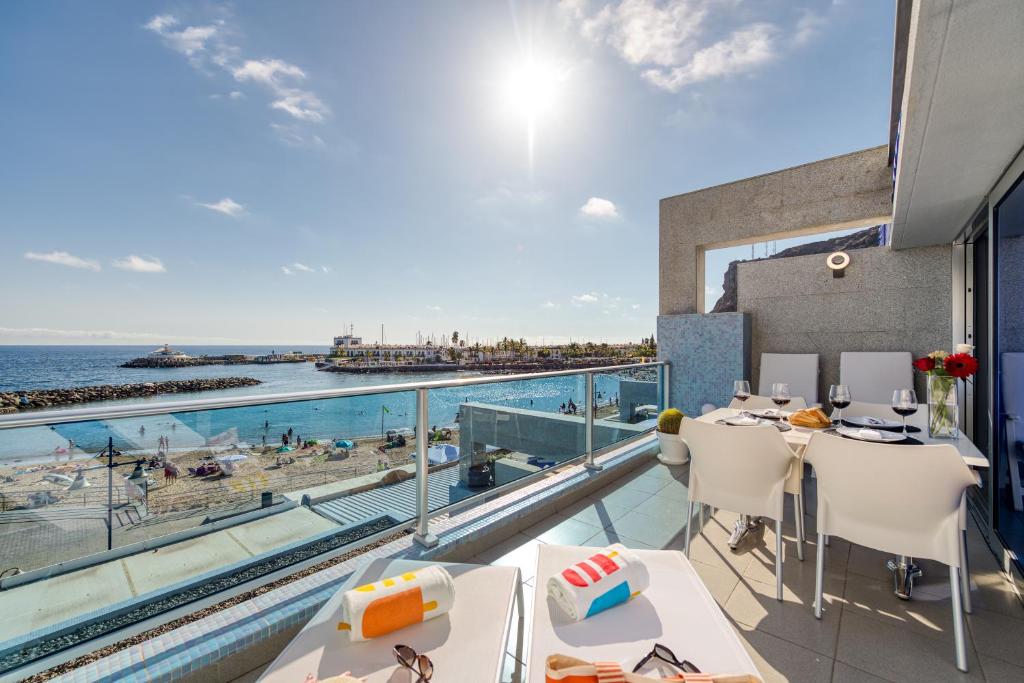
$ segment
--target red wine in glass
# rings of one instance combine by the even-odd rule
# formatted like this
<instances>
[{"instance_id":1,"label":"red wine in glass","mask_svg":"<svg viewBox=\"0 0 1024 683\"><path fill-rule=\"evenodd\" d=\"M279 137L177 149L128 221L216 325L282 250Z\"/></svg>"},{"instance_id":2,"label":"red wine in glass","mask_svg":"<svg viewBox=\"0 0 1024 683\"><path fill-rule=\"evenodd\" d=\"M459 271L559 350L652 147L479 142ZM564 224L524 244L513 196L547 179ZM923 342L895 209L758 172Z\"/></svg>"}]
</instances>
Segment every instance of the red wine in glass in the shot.
<instances>
[{"instance_id":1,"label":"red wine in glass","mask_svg":"<svg viewBox=\"0 0 1024 683\"><path fill-rule=\"evenodd\" d=\"M909 417L917 412L917 407L895 407L891 409L898 415L905 417Z\"/></svg>"},{"instance_id":2,"label":"red wine in glass","mask_svg":"<svg viewBox=\"0 0 1024 683\"><path fill-rule=\"evenodd\" d=\"M742 403L746 401L751 396L749 382L744 380L738 380L734 382L734 391L733 395L736 400Z\"/></svg>"},{"instance_id":3,"label":"red wine in glass","mask_svg":"<svg viewBox=\"0 0 1024 683\"><path fill-rule=\"evenodd\" d=\"M773 397L772 400L775 404L781 408L787 405L791 402L790 398Z\"/></svg>"}]
</instances>

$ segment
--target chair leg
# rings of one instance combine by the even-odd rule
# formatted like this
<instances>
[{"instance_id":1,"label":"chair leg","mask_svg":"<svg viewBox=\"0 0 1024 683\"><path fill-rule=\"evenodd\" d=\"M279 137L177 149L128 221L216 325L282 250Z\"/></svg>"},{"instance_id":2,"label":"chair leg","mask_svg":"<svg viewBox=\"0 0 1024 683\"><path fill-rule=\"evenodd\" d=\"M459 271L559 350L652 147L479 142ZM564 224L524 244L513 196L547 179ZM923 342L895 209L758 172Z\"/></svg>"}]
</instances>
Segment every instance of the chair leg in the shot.
<instances>
[{"instance_id":1,"label":"chair leg","mask_svg":"<svg viewBox=\"0 0 1024 683\"><path fill-rule=\"evenodd\" d=\"M685 527L684 550L684 554L689 557L691 530L691 522L694 510L694 503L692 500L688 502L687 511L687 517Z\"/></svg>"},{"instance_id":2,"label":"chair leg","mask_svg":"<svg viewBox=\"0 0 1024 683\"><path fill-rule=\"evenodd\" d=\"M775 528L776 536L776 558L775 562L776 576L777 600L783 601L783 551L782 524L782 520L776 520Z\"/></svg>"},{"instance_id":3,"label":"chair leg","mask_svg":"<svg viewBox=\"0 0 1024 683\"><path fill-rule=\"evenodd\" d=\"M804 530L803 503L801 494L794 495L794 511L796 523L797 541L797 550L798 560L802 562L804 559Z\"/></svg>"},{"instance_id":4,"label":"chair leg","mask_svg":"<svg viewBox=\"0 0 1024 683\"><path fill-rule=\"evenodd\" d=\"M817 550L816 571L815 588L814 611L816 619L821 619L823 610L823 580L825 556L824 543L825 539L825 535L819 532L817 535Z\"/></svg>"},{"instance_id":5,"label":"chair leg","mask_svg":"<svg viewBox=\"0 0 1024 683\"><path fill-rule=\"evenodd\" d=\"M824 546L828 547L829 545L830 547L830 538L827 534L824 537Z\"/></svg>"},{"instance_id":6,"label":"chair leg","mask_svg":"<svg viewBox=\"0 0 1024 683\"><path fill-rule=\"evenodd\" d=\"M966 542L967 542L967 531L961 532L960 555L960 562L961 588L963 608L964 612L971 614L972 610L971 598L970 575L968 562Z\"/></svg>"},{"instance_id":7,"label":"chair leg","mask_svg":"<svg viewBox=\"0 0 1024 683\"><path fill-rule=\"evenodd\" d=\"M699 511L698 514L698 524L697 533L701 534L705 525L705 509L706 507L704 503L699 503L698 506Z\"/></svg>"},{"instance_id":8,"label":"chair leg","mask_svg":"<svg viewBox=\"0 0 1024 683\"><path fill-rule=\"evenodd\" d=\"M961 601L960 580L959 576L960 572L959 568L950 566L949 570L950 586L952 599L953 619L956 654L956 667L963 672L968 672L964 626L964 620Z\"/></svg>"}]
</instances>

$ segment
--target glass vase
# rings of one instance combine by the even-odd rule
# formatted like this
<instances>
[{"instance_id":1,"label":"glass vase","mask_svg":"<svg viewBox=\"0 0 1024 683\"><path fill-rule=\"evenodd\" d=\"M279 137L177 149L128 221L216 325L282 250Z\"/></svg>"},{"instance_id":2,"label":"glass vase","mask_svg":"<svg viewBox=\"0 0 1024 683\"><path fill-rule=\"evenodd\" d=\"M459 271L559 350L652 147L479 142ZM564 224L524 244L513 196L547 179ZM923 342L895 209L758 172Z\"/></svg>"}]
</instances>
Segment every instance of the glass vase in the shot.
<instances>
[{"instance_id":1,"label":"glass vase","mask_svg":"<svg viewBox=\"0 0 1024 683\"><path fill-rule=\"evenodd\" d=\"M959 439L958 418L958 401L957 382L956 378L952 376L929 374L927 384L928 420L928 433L931 438L940 439Z\"/></svg>"}]
</instances>

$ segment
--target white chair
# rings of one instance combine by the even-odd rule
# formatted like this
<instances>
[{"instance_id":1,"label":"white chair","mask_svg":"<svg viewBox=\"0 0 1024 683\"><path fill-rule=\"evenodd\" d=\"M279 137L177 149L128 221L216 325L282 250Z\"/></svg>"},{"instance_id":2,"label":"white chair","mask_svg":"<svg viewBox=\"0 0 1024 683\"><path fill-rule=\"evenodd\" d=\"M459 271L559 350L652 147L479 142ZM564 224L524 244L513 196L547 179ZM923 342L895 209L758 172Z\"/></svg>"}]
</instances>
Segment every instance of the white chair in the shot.
<instances>
[{"instance_id":1,"label":"white chair","mask_svg":"<svg viewBox=\"0 0 1024 683\"><path fill-rule=\"evenodd\" d=\"M1017 426L1024 418L1024 364L1024 353L1016 352L1001 353L1001 364L1000 383L1004 424L1010 480L1014 509L1018 512L1022 511L1022 494L1019 467L1019 452L1024 446L1024 434L1018 434Z\"/></svg>"},{"instance_id":2,"label":"white chair","mask_svg":"<svg viewBox=\"0 0 1024 683\"><path fill-rule=\"evenodd\" d=\"M792 397L801 397L809 406L818 403L818 390L819 358L818 354L792 354L762 353L761 357L758 390L763 395L770 394L772 383L788 383Z\"/></svg>"},{"instance_id":3,"label":"white chair","mask_svg":"<svg viewBox=\"0 0 1024 683\"><path fill-rule=\"evenodd\" d=\"M891 403L872 403L854 400L841 412L844 417L866 416L889 420L902 421L900 417L894 413L891 407ZM925 430L927 429L928 409L923 397L919 397L919 407L916 413L907 417L907 424Z\"/></svg>"},{"instance_id":4,"label":"white chair","mask_svg":"<svg viewBox=\"0 0 1024 683\"><path fill-rule=\"evenodd\" d=\"M771 425L735 427L687 419L683 421L680 433L690 447L689 496L684 545L684 552L689 556L690 528L695 504L700 503L700 525L702 529L704 504L742 514L765 517L775 520L776 544L776 568L777 600L783 600L782 559L782 524L786 484L798 460L778 430ZM802 502L798 493L795 502L798 539L803 537Z\"/></svg>"},{"instance_id":5,"label":"white chair","mask_svg":"<svg viewBox=\"0 0 1024 683\"><path fill-rule=\"evenodd\" d=\"M821 618L823 606L824 535L835 535L854 543L894 554L933 559L948 564L953 613L957 668L967 672L963 614L961 600L965 584L969 590L969 578L965 572L961 583L961 568L966 566L966 549L963 529L966 523L966 489L978 482L955 447L949 444L920 446L869 443L817 433L811 436L804 457L814 467L817 477L817 528L818 538L816 571L815 616Z\"/></svg>"},{"instance_id":6,"label":"white chair","mask_svg":"<svg viewBox=\"0 0 1024 683\"><path fill-rule=\"evenodd\" d=\"M881 404L890 403L895 389L912 389L914 385L913 378L912 355L908 352L842 352L840 356L840 383L849 387L853 400Z\"/></svg>"},{"instance_id":7,"label":"white chair","mask_svg":"<svg viewBox=\"0 0 1024 683\"><path fill-rule=\"evenodd\" d=\"M759 410L778 407L773 402L769 396L751 395L746 401L742 402L736 399L732 399L728 407L731 409L750 410ZM801 396L793 395L791 402L784 407L785 410L801 410L806 408L807 404Z\"/></svg>"}]
</instances>

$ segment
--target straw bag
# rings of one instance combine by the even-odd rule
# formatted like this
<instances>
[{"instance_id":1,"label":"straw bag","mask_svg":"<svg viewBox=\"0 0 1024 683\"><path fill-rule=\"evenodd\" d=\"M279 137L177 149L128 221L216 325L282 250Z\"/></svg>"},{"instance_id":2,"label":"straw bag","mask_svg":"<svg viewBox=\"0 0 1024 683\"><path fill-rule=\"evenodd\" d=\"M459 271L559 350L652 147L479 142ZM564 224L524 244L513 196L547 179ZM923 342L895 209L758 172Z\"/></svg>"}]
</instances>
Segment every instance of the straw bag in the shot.
<instances>
[{"instance_id":1,"label":"straw bag","mask_svg":"<svg viewBox=\"0 0 1024 683\"><path fill-rule=\"evenodd\" d=\"M746 674L725 675L702 673L679 673L666 679L625 672L617 662L601 662L591 663L569 656L556 654L548 657L546 661L545 683L664 683L668 682L685 683L763 683L759 678Z\"/></svg>"}]
</instances>

